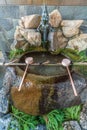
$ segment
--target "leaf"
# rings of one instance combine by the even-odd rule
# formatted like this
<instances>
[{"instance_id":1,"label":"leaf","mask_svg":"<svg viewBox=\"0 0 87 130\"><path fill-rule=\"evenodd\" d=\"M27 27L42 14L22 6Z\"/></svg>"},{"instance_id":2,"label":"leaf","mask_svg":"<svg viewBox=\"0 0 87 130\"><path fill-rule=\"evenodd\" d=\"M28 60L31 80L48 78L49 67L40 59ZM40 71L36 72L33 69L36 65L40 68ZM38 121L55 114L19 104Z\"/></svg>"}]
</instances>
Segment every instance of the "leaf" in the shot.
<instances>
[{"instance_id":1,"label":"leaf","mask_svg":"<svg viewBox=\"0 0 87 130\"><path fill-rule=\"evenodd\" d=\"M24 130L29 130L29 128L27 124L23 124Z\"/></svg>"}]
</instances>

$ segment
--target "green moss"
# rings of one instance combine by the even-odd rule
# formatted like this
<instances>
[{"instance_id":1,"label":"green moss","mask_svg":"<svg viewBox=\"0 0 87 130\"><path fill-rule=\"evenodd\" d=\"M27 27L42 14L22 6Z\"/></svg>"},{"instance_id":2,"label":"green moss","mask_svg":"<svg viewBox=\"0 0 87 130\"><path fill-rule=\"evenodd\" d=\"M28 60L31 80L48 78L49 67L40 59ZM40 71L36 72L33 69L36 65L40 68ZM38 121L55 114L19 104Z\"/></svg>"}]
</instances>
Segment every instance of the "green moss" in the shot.
<instances>
[{"instance_id":1,"label":"green moss","mask_svg":"<svg viewBox=\"0 0 87 130\"><path fill-rule=\"evenodd\" d=\"M9 54L9 59L17 58L17 57L21 56L21 55L31 51L45 51L47 50L41 47L30 46L25 52L23 49L15 49L10 51Z\"/></svg>"},{"instance_id":2,"label":"green moss","mask_svg":"<svg viewBox=\"0 0 87 130\"><path fill-rule=\"evenodd\" d=\"M21 49L13 49L15 50L11 50L9 54L9 59L12 59L19 56L25 52Z\"/></svg>"}]
</instances>

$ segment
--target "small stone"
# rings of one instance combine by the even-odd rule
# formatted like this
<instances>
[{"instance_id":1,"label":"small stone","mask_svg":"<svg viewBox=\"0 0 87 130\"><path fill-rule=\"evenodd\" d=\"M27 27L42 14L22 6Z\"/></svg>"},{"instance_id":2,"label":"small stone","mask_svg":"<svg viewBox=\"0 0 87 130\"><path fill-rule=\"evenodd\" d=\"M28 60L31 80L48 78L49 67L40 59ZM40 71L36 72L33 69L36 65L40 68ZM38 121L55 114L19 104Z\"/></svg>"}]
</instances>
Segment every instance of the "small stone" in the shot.
<instances>
[{"instance_id":1,"label":"small stone","mask_svg":"<svg viewBox=\"0 0 87 130\"><path fill-rule=\"evenodd\" d=\"M77 121L68 121L63 123L64 130L82 130L80 126Z\"/></svg>"},{"instance_id":2,"label":"small stone","mask_svg":"<svg viewBox=\"0 0 87 130\"><path fill-rule=\"evenodd\" d=\"M20 24L23 28L23 26L27 29L33 29L38 27L40 23L41 17L41 16L37 14L32 14L34 15L25 16L21 18L21 20Z\"/></svg>"},{"instance_id":3,"label":"small stone","mask_svg":"<svg viewBox=\"0 0 87 130\"><path fill-rule=\"evenodd\" d=\"M83 20L63 20L61 24L63 32L63 34L67 37L72 37L79 34L80 31L79 28L83 22Z\"/></svg>"},{"instance_id":4,"label":"small stone","mask_svg":"<svg viewBox=\"0 0 87 130\"><path fill-rule=\"evenodd\" d=\"M86 49L87 47L87 34L81 34L81 35L73 39L68 42L68 46L66 46L72 49L78 49L79 52Z\"/></svg>"},{"instance_id":5,"label":"small stone","mask_svg":"<svg viewBox=\"0 0 87 130\"><path fill-rule=\"evenodd\" d=\"M59 27L60 22L62 21L62 17L59 11L56 9L57 10L53 10L49 15L49 22L52 27Z\"/></svg>"},{"instance_id":6,"label":"small stone","mask_svg":"<svg viewBox=\"0 0 87 130\"><path fill-rule=\"evenodd\" d=\"M86 102L83 107L83 109L80 115L80 124L82 128L82 129L87 130L87 102Z\"/></svg>"},{"instance_id":7,"label":"small stone","mask_svg":"<svg viewBox=\"0 0 87 130\"><path fill-rule=\"evenodd\" d=\"M66 47L66 46L68 43L68 39L64 37L61 30L56 31L58 32L50 32L48 36L48 40L50 41L50 49L53 50L57 50L57 49Z\"/></svg>"}]
</instances>

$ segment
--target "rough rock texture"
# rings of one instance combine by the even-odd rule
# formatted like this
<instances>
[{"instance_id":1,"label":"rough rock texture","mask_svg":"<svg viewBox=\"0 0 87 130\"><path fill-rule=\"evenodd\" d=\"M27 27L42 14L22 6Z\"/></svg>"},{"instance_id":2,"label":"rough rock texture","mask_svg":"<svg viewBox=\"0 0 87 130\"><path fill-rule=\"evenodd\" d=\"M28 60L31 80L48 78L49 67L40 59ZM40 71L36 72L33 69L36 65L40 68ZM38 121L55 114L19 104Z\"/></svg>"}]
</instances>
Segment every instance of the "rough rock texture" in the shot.
<instances>
[{"instance_id":1,"label":"rough rock texture","mask_svg":"<svg viewBox=\"0 0 87 130\"><path fill-rule=\"evenodd\" d=\"M83 107L83 109L80 115L80 124L82 128L82 129L87 130L87 102L86 102Z\"/></svg>"},{"instance_id":2,"label":"rough rock texture","mask_svg":"<svg viewBox=\"0 0 87 130\"><path fill-rule=\"evenodd\" d=\"M29 46L29 44L25 39L21 39L19 40L14 40L12 45L11 46L12 51L13 50L18 49L23 49L24 51L28 50Z\"/></svg>"},{"instance_id":3,"label":"rough rock texture","mask_svg":"<svg viewBox=\"0 0 87 130\"><path fill-rule=\"evenodd\" d=\"M63 76L61 80L56 79L58 83L50 84L45 83L50 81L48 78L48 81L45 81L46 76L44 77L43 75L43 79L44 80L40 79L41 76L39 76L35 81L35 74L34 76L30 74L28 74L22 86L22 88L20 92L18 92L18 86L14 85L11 90L11 95L13 102L15 106L16 107L22 111L24 111L26 113L34 115L40 115L45 114L54 109L62 108L71 106L76 105L80 103L81 103L80 98L81 97L77 97L77 98L74 96L72 88L69 80L65 79L63 79ZM82 93L83 91L86 87L85 80L79 76L78 75L74 75L74 80L75 84L78 94ZM39 78L39 82L37 79ZM84 83L85 85L83 85Z\"/></svg>"},{"instance_id":4,"label":"rough rock texture","mask_svg":"<svg viewBox=\"0 0 87 130\"><path fill-rule=\"evenodd\" d=\"M74 49L79 49L77 50L81 51L87 48L87 34L81 34L81 35L73 39L68 42L68 47Z\"/></svg>"},{"instance_id":5,"label":"rough rock texture","mask_svg":"<svg viewBox=\"0 0 87 130\"><path fill-rule=\"evenodd\" d=\"M20 26L16 26L16 29L14 34L14 38L15 40L19 40L23 38L20 32L21 27Z\"/></svg>"},{"instance_id":6,"label":"rough rock texture","mask_svg":"<svg viewBox=\"0 0 87 130\"><path fill-rule=\"evenodd\" d=\"M5 93L2 88L0 91L0 113L6 114L8 112L9 106L9 98Z\"/></svg>"},{"instance_id":7,"label":"rough rock texture","mask_svg":"<svg viewBox=\"0 0 87 130\"><path fill-rule=\"evenodd\" d=\"M63 123L64 130L82 130L78 122L76 121L68 121Z\"/></svg>"},{"instance_id":8,"label":"rough rock texture","mask_svg":"<svg viewBox=\"0 0 87 130\"><path fill-rule=\"evenodd\" d=\"M27 29L31 28L29 29L37 28L39 26L41 18L41 16L37 14L32 14L34 15L25 16L21 18L21 22L20 20L19 23L20 26L26 28Z\"/></svg>"},{"instance_id":9,"label":"rough rock texture","mask_svg":"<svg viewBox=\"0 0 87 130\"><path fill-rule=\"evenodd\" d=\"M3 62L4 61L4 57L2 51L0 51L0 62Z\"/></svg>"},{"instance_id":10,"label":"rough rock texture","mask_svg":"<svg viewBox=\"0 0 87 130\"><path fill-rule=\"evenodd\" d=\"M11 116L12 115L9 114L5 115L1 117L0 118L0 130L8 130L9 124L11 121Z\"/></svg>"},{"instance_id":11,"label":"rough rock texture","mask_svg":"<svg viewBox=\"0 0 87 130\"><path fill-rule=\"evenodd\" d=\"M53 10L49 15L49 22L52 27L58 27L61 21L62 21L62 17L59 11L56 9L57 10Z\"/></svg>"},{"instance_id":12,"label":"rough rock texture","mask_svg":"<svg viewBox=\"0 0 87 130\"><path fill-rule=\"evenodd\" d=\"M12 85L13 84L15 79L16 79L15 70L14 68L10 67L8 67L5 74L3 81L3 88L2 88L6 95L7 94L8 94Z\"/></svg>"},{"instance_id":13,"label":"rough rock texture","mask_svg":"<svg viewBox=\"0 0 87 130\"><path fill-rule=\"evenodd\" d=\"M14 36L14 40L15 39L12 45L11 46L12 51L14 49L19 49L20 48L24 50L24 51L29 50L27 49L31 46L29 45L40 46L41 44L41 35L38 31L37 33L35 29L27 29L21 28L19 25L16 29Z\"/></svg>"},{"instance_id":14,"label":"rough rock texture","mask_svg":"<svg viewBox=\"0 0 87 130\"><path fill-rule=\"evenodd\" d=\"M1 103L0 108L0 113L6 114L9 110L9 93L11 86L12 85L14 80L15 80L16 76L15 77L14 69L9 67L8 67L5 74L3 81L3 84L1 89L0 90L0 105Z\"/></svg>"},{"instance_id":15,"label":"rough rock texture","mask_svg":"<svg viewBox=\"0 0 87 130\"><path fill-rule=\"evenodd\" d=\"M30 43L30 45L40 46L41 44L41 34L40 33L35 31L36 30L31 29L27 30L21 29L20 32L23 37Z\"/></svg>"},{"instance_id":16,"label":"rough rock texture","mask_svg":"<svg viewBox=\"0 0 87 130\"><path fill-rule=\"evenodd\" d=\"M87 87L84 91L83 89L83 93L81 95L81 99L84 104L87 102Z\"/></svg>"},{"instance_id":17,"label":"rough rock texture","mask_svg":"<svg viewBox=\"0 0 87 130\"><path fill-rule=\"evenodd\" d=\"M81 25L83 21L84 20L63 20L61 24L63 32L63 34L67 37L72 37L78 34L79 34L80 31L79 28Z\"/></svg>"},{"instance_id":18,"label":"rough rock texture","mask_svg":"<svg viewBox=\"0 0 87 130\"><path fill-rule=\"evenodd\" d=\"M61 30L60 29L56 32L50 32L48 36L48 40L50 41L50 49L53 50L57 50L57 49L66 47L66 46L68 43L68 39L64 37Z\"/></svg>"},{"instance_id":19,"label":"rough rock texture","mask_svg":"<svg viewBox=\"0 0 87 130\"><path fill-rule=\"evenodd\" d=\"M64 20L61 22L61 26L66 27L72 27L79 28L83 22L83 20Z\"/></svg>"},{"instance_id":20,"label":"rough rock texture","mask_svg":"<svg viewBox=\"0 0 87 130\"><path fill-rule=\"evenodd\" d=\"M64 36L69 38L79 34L80 30L78 28L70 27L62 27L63 32Z\"/></svg>"}]
</instances>

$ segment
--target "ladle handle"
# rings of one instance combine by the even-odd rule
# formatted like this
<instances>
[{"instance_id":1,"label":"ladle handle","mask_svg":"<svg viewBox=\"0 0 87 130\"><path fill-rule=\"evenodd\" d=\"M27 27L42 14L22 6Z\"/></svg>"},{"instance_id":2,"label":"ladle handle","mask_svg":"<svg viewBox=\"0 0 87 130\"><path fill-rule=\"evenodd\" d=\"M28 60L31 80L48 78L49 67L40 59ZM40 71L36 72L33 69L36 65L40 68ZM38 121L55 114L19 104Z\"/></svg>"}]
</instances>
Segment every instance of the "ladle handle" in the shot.
<instances>
[{"instance_id":1,"label":"ladle handle","mask_svg":"<svg viewBox=\"0 0 87 130\"><path fill-rule=\"evenodd\" d=\"M18 89L18 91L20 91L25 77L26 75L26 74L29 64L27 64L26 67L24 74L21 81L20 85Z\"/></svg>"},{"instance_id":2,"label":"ladle handle","mask_svg":"<svg viewBox=\"0 0 87 130\"><path fill-rule=\"evenodd\" d=\"M70 79L73 91L75 96L78 96L74 83L69 69L68 66L66 66Z\"/></svg>"}]
</instances>

